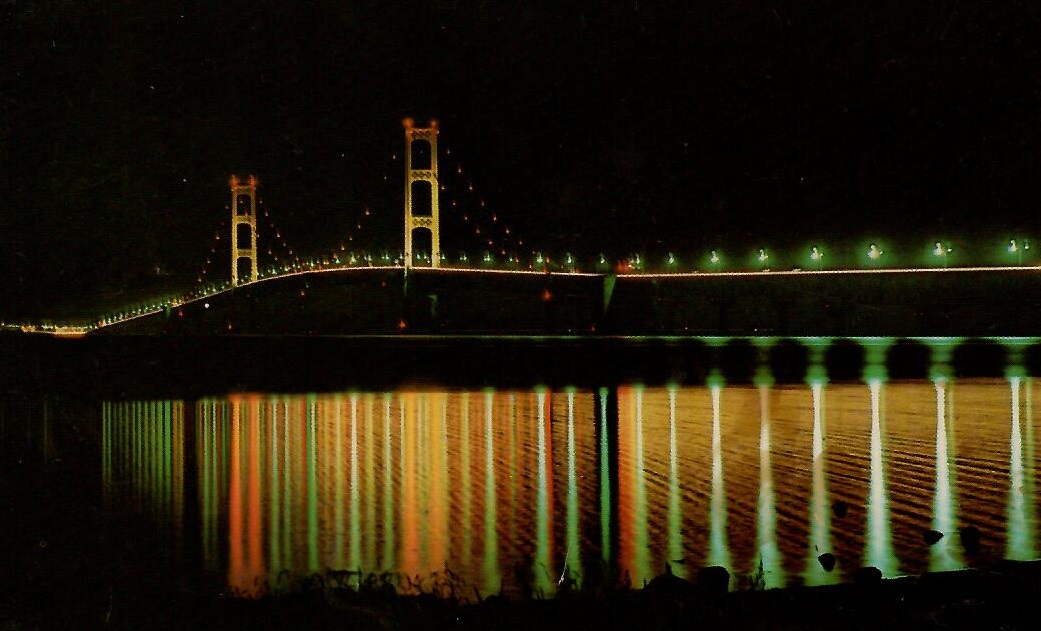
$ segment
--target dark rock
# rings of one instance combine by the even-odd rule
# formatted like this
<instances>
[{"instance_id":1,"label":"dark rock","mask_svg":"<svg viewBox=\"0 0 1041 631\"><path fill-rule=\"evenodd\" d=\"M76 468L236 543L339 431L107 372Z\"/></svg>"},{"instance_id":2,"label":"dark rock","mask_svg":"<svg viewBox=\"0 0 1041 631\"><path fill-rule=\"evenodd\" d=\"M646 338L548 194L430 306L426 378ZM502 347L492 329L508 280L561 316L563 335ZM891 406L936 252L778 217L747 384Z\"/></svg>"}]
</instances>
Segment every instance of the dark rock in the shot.
<instances>
[{"instance_id":1,"label":"dark rock","mask_svg":"<svg viewBox=\"0 0 1041 631\"><path fill-rule=\"evenodd\" d=\"M671 565L667 563L665 567L665 572L651 580L643 589L644 592L657 596L660 596L672 599L681 598L690 598L697 589L693 583L682 578L676 576L672 573Z\"/></svg>"},{"instance_id":2,"label":"dark rock","mask_svg":"<svg viewBox=\"0 0 1041 631\"><path fill-rule=\"evenodd\" d=\"M923 533L923 539L927 545L931 546L935 544L939 541L944 537L944 533L934 530L928 530Z\"/></svg>"},{"instance_id":3,"label":"dark rock","mask_svg":"<svg viewBox=\"0 0 1041 631\"><path fill-rule=\"evenodd\" d=\"M697 580L697 585L709 594L716 594L721 595L728 592L730 578L729 573L725 567L719 566L710 566L701 569L698 573Z\"/></svg>"},{"instance_id":4,"label":"dark rock","mask_svg":"<svg viewBox=\"0 0 1041 631\"><path fill-rule=\"evenodd\" d=\"M977 527L969 525L960 529L959 534L964 550L971 555L977 554L980 546L981 534Z\"/></svg>"},{"instance_id":5,"label":"dark rock","mask_svg":"<svg viewBox=\"0 0 1041 631\"><path fill-rule=\"evenodd\" d=\"M818 561L825 571L830 572L834 569L836 562L836 557L831 553L826 552L818 556Z\"/></svg>"},{"instance_id":6,"label":"dark rock","mask_svg":"<svg viewBox=\"0 0 1041 631\"><path fill-rule=\"evenodd\" d=\"M863 586L873 586L880 585L882 581L882 574L879 568L872 566L866 566L855 571L852 578L855 584Z\"/></svg>"},{"instance_id":7,"label":"dark rock","mask_svg":"<svg viewBox=\"0 0 1041 631\"><path fill-rule=\"evenodd\" d=\"M833 513L836 518L843 518L847 514L848 510L848 504L840 500L837 500L832 503L832 507Z\"/></svg>"}]
</instances>

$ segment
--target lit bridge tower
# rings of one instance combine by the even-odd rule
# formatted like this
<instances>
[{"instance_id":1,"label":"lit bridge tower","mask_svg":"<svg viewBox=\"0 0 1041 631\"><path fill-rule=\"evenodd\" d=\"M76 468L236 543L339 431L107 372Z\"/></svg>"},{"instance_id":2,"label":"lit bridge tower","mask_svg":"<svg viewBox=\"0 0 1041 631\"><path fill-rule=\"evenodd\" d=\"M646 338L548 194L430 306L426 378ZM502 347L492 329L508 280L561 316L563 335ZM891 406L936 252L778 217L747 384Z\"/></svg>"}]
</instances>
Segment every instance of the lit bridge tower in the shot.
<instances>
[{"instance_id":1,"label":"lit bridge tower","mask_svg":"<svg viewBox=\"0 0 1041 631\"><path fill-rule=\"evenodd\" d=\"M405 129L406 148L405 156L406 179L404 224L405 236L404 264L406 271L413 266L413 231L420 228L429 230L431 234L430 264L434 268L439 267L440 254L439 239L438 173L437 160L437 137L438 133L436 121L431 121L429 128L415 128L411 118L406 118L403 122ZM413 185L418 182L424 182L430 185L430 215L414 214ZM429 168L413 168L413 144L417 141L428 142L430 159Z\"/></svg>"},{"instance_id":2,"label":"lit bridge tower","mask_svg":"<svg viewBox=\"0 0 1041 631\"><path fill-rule=\"evenodd\" d=\"M250 276L242 282L252 282L258 280L256 213L256 195L257 181L253 174L249 176L248 183L242 183L236 175L232 175L230 182L230 187L232 195L231 216L231 283L233 287L239 285L239 276L238 267L241 259L250 259ZM244 240L248 241L248 247L240 247L239 243L240 231L240 226L244 226L249 229L244 231Z\"/></svg>"}]
</instances>

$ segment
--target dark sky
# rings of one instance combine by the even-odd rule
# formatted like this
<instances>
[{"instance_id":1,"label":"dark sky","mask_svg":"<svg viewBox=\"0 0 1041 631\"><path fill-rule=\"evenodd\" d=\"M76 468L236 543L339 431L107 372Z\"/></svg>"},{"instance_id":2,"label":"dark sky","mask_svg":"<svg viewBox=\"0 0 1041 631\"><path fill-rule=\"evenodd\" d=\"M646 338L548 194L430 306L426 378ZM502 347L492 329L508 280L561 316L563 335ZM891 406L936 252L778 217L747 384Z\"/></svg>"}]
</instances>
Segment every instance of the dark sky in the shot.
<instances>
[{"instance_id":1,"label":"dark sky","mask_svg":"<svg viewBox=\"0 0 1041 631\"><path fill-rule=\"evenodd\" d=\"M9 0L0 5L0 314L37 312L108 295L191 285L226 214L228 174L257 173L266 207L297 252L318 253L334 248L368 206L363 238L375 248L401 248L402 117L440 120L445 249L477 249L473 219L500 238L503 225L546 251L681 253L689 260L715 246L739 256L764 243L780 253L822 242L838 263L867 239L881 239L905 253L940 237L981 258L1012 234L1041 233L1041 11L1035 3L927 2L537 2L460 0L417 3L333 0L308 2ZM228 267L223 247L212 274Z\"/></svg>"}]
</instances>

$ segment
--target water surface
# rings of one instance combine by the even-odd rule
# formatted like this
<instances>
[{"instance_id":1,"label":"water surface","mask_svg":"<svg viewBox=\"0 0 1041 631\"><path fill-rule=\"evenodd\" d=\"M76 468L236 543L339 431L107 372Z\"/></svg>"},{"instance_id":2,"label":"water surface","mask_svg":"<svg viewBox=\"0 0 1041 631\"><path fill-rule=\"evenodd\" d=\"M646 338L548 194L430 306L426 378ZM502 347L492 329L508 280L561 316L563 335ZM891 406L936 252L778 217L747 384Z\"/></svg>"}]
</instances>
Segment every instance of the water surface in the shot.
<instances>
[{"instance_id":1,"label":"water surface","mask_svg":"<svg viewBox=\"0 0 1041 631\"><path fill-rule=\"evenodd\" d=\"M434 388L310 395L244 394L194 401L100 401L102 487L108 505L128 507L162 534L170 549L199 563L184 571L204 573L239 594L256 594L288 584L298 577L335 570L423 578L448 568L481 594L504 591L551 595L568 585L592 585L605 581L640 586L666 568L685 577L710 564L728 567L735 587L759 578L767 587L844 582L861 566L872 565L888 577L986 564L999 559L1037 559L1037 441L1032 420L1036 383L1029 377L955 380L937 375L934 379L837 383L811 378L807 384L775 385L765 378L749 385L728 385L717 377L700 386L625 386L592 389L442 390ZM980 531L980 547L963 544L958 532L969 525ZM944 536L931 546L924 537L930 529ZM820 561L824 552L835 556L834 568Z\"/></svg>"}]
</instances>

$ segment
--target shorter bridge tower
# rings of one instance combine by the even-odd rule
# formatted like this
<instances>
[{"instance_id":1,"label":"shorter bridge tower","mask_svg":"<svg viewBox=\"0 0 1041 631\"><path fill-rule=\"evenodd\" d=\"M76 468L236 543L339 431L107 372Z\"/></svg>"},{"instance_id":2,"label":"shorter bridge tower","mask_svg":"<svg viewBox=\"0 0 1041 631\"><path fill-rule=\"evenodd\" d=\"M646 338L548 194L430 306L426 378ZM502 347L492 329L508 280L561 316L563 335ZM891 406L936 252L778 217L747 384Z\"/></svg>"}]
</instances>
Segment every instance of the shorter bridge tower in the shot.
<instances>
[{"instance_id":1,"label":"shorter bridge tower","mask_svg":"<svg viewBox=\"0 0 1041 631\"><path fill-rule=\"evenodd\" d=\"M407 118L403 121L406 142L405 161L406 175L404 221L405 239L404 264L406 271L413 266L413 252L412 241L413 231L418 228L428 229L431 234L431 245L430 262L432 268L438 268L440 259L439 234L437 139L438 132L436 120L431 122L428 128L415 128L412 119ZM430 215L415 215L413 211L413 186L414 182L427 182L430 186ZM428 142L430 149L430 168L413 169L413 143L417 141Z\"/></svg>"},{"instance_id":2,"label":"shorter bridge tower","mask_svg":"<svg viewBox=\"0 0 1041 631\"><path fill-rule=\"evenodd\" d=\"M240 281L238 270L238 264L241 259L250 259L250 278L243 279L243 283L254 282L258 277L256 210L256 196L257 180L252 174L246 183L241 182L237 175L232 175L229 183L232 196L231 213L231 283L233 287L239 285ZM240 247L239 238L239 226L248 226L248 244L244 247Z\"/></svg>"}]
</instances>

